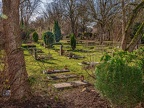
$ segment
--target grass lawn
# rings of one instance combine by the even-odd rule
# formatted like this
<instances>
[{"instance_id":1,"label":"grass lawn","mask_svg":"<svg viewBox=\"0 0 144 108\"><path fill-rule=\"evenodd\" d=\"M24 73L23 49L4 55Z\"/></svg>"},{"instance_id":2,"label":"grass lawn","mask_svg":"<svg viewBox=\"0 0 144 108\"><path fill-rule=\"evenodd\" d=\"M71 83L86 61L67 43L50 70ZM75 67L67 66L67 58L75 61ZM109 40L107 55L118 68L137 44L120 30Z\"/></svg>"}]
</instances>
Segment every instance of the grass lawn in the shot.
<instances>
[{"instance_id":1,"label":"grass lawn","mask_svg":"<svg viewBox=\"0 0 144 108\"><path fill-rule=\"evenodd\" d=\"M100 97L98 92L95 90L94 86L89 86L87 91L83 92L84 89L87 90L85 86L80 87L71 89L57 90L51 85L53 84L62 82L66 82L67 80L62 79L60 80L50 80L47 78L53 74L43 74L43 70L61 70L65 68L66 65L69 70L71 71L67 73L58 73L54 75L65 74L75 74L79 76L83 75L86 81L87 81L93 85L95 83L95 79L94 79L88 74L94 75L95 68L83 68L85 67L80 65L77 63L88 62L100 62L101 57L102 57L105 52L112 52L113 48L113 46L106 44L108 45L91 45L93 44L88 45L87 42L78 44L77 45L76 49L72 52L71 47L67 41L65 40L61 41L62 45L63 44L64 55L62 56L61 57L59 53L60 45L56 45L55 44L53 48L45 48L38 43L36 43L30 44L30 47L35 47L43 51L45 55L49 55L49 53L52 57L51 59L35 60L35 59L28 49L27 44L23 44L24 48L24 53L26 65L26 67L29 77L29 81L31 85L33 96L40 96L39 100L36 99L35 101L38 102L43 98L44 103L49 103L45 100L47 99L52 101L52 103L63 102L61 103L65 105L71 107L72 105L77 106L77 103L81 104L81 107L84 103L86 107L87 106L100 106L102 105L107 107L110 104L105 100L101 100L101 97ZM65 55L71 53L73 53L80 56L84 56L86 58L74 59L70 59L66 56ZM0 72L2 72L3 68L4 67L1 59L0 60ZM77 78L68 79L68 81L74 81L81 79L79 77ZM4 53L1 49L0 54L0 58L4 58L3 57L3 53ZM97 99L94 101L93 103L93 99ZM90 90L92 91L90 93L89 90ZM91 100L90 102L87 100ZM100 102L103 101L103 103Z\"/></svg>"},{"instance_id":2,"label":"grass lawn","mask_svg":"<svg viewBox=\"0 0 144 108\"><path fill-rule=\"evenodd\" d=\"M71 49L70 45L64 41L61 41L62 45L63 43L63 48L65 53L69 53L71 52L75 54L80 56L84 56L86 58L74 59L68 59L68 57L64 56L60 56L58 50L59 52L60 46L61 45L54 45L54 48L48 49L50 48L45 48L39 44L35 44L38 49L40 49L46 54L50 53L52 55L52 59L47 60L43 60L39 61L40 60L35 60L33 56L27 51L29 50L24 50L25 59L26 63L26 68L29 76L30 82L31 83L33 88L35 89L39 89L44 88L51 86L51 84L56 83L56 81L52 81L44 82L48 80L47 78L48 74L43 74L42 70L55 69L60 69L58 70L64 69L65 66L67 66L70 71L69 73L73 73L79 75L77 76L84 75L85 79L86 80L91 83L94 84L94 80L93 78L89 76L87 72L89 72L91 75L94 71L94 69L91 69L87 71L82 67L84 66L81 66L77 63L80 63L84 61L89 62L99 62L101 57L104 52L103 50L97 50L95 45L91 46L89 46L82 44L77 44L77 48L73 51ZM108 48L107 46L106 48Z\"/></svg>"}]
</instances>

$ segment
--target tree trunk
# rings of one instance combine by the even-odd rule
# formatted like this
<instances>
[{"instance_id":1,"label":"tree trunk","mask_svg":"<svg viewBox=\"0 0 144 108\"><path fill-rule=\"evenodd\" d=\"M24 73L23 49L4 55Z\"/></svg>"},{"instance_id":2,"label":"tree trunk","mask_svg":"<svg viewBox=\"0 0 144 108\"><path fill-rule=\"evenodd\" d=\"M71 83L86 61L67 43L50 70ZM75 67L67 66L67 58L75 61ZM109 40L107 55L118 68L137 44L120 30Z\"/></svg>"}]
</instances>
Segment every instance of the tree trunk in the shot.
<instances>
[{"instance_id":1,"label":"tree trunk","mask_svg":"<svg viewBox=\"0 0 144 108\"><path fill-rule=\"evenodd\" d=\"M133 11L132 15L129 21L128 22L127 26L126 27L124 37L125 35L125 39L129 36L128 31L133 23L138 14L141 10L142 8L143 10L144 5L144 1L143 1L137 6L136 7ZM125 46L125 42L121 42L123 43L121 44ZM128 49L124 47L124 48L121 49L126 50Z\"/></svg>"},{"instance_id":2,"label":"tree trunk","mask_svg":"<svg viewBox=\"0 0 144 108\"><path fill-rule=\"evenodd\" d=\"M140 40L142 36L141 37L140 33L143 29L144 25L144 21L140 26L135 35L131 42L126 50L130 52L132 52L137 44Z\"/></svg>"},{"instance_id":3,"label":"tree trunk","mask_svg":"<svg viewBox=\"0 0 144 108\"><path fill-rule=\"evenodd\" d=\"M125 0L122 0L122 4L121 2L122 6L122 38L121 47L124 51L126 49L127 45L127 36L125 32L126 20L125 16L126 17L125 4Z\"/></svg>"},{"instance_id":4,"label":"tree trunk","mask_svg":"<svg viewBox=\"0 0 144 108\"><path fill-rule=\"evenodd\" d=\"M75 36L75 22L73 18L71 16L71 31Z\"/></svg>"},{"instance_id":5,"label":"tree trunk","mask_svg":"<svg viewBox=\"0 0 144 108\"><path fill-rule=\"evenodd\" d=\"M6 53L7 63L7 67L6 71L7 79L8 80L11 92L11 98L16 99L20 99L24 97L24 96L28 96L30 92L29 93L30 88L28 84L28 75L27 75L23 52L21 48L21 39L20 34L19 17L19 8L20 0L2 0L3 4L3 12L8 18L3 21L3 25L5 38L5 48L4 48Z\"/></svg>"}]
</instances>

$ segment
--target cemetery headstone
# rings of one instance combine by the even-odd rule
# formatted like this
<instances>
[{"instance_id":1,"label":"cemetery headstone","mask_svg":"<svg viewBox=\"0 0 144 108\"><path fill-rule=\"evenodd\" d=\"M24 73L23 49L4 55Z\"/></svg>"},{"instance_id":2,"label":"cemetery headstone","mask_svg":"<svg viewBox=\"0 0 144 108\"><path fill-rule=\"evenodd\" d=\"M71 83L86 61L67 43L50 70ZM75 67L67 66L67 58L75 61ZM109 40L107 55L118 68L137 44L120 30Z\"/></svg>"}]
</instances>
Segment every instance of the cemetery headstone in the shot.
<instances>
[{"instance_id":1,"label":"cemetery headstone","mask_svg":"<svg viewBox=\"0 0 144 108\"><path fill-rule=\"evenodd\" d=\"M60 45L60 56L63 55L63 47L64 46Z\"/></svg>"}]
</instances>

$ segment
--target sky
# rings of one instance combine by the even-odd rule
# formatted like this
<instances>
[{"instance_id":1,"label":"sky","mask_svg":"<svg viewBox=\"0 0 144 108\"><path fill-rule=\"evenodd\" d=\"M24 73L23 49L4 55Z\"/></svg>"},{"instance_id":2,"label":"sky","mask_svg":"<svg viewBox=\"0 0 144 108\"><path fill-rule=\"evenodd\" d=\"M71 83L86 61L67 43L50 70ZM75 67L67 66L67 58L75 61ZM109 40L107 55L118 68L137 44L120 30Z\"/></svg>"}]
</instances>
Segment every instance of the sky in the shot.
<instances>
[{"instance_id":1,"label":"sky","mask_svg":"<svg viewBox=\"0 0 144 108\"><path fill-rule=\"evenodd\" d=\"M43 10L44 9L44 5L47 3L50 3L54 1L52 0L40 0L44 3L41 3L41 8L39 10L39 14L36 14L32 16L31 20L35 20L37 18L35 17L42 16L40 14Z\"/></svg>"},{"instance_id":2,"label":"sky","mask_svg":"<svg viewBox=\"0 0 144 108\"><path fill-rule=\"evenodd\" d=\"M42 8L44 8L44 4L46 3L50 3L54 1L52 0L41 0L43 3L41 5ZM32 19L35 20L35 18L39 15L34 15ZM1 4L2 0L0 0L0 8L1 6ZM1 8L0 9L0 15L1 13Z\"/></svg>"},{"instance_id":3,"label":"sky","mask_svg":"<svg viewBox=\"0 0 144 108\"><path fill-rule=\"evenodd\" d=\"M52 2L54 0L42 0L40 1L47 2ZM0 0L1 3L2 0Z\"/></svg>"},{"instance_id":4,"label":"sky","mask_svg":"<svg viewBox=\"0 0 144 108\"><path fill-rule=\"evenodd\" d=\"M54 1L52 0L40 0L44 3L41 3L41 9L40 10L44 8L44 4L46 3L50 3ZM41 16L39 14L35 14L31 16L33 17L30 19L34 20L37 18L35 17ZM2 0L0 0L0 15L1 13L1 9L2 5L1 7ZM41 13L41 12L40 11L40 13Z\"/></svg>"},{"instance_id":5,"label":"sky","mask_svg":"<svg viewBox=\"0 0 144 108\"><path fill-rule=\"evenodd\" d=\"M45 3L49 3L53 1L54 0L40 0ZM1 3L3 1L1 0L0 0Z\"/></svg>"},{"instance_id":6,"label":"sky","mask_svg":"<svg viewBox=\"0 0 144 108\"><path fill-rule=\"evenodd\" d=\"M42 0L40 1L49 3L53 1L54 0Z\"/></svg>"}]
</instances>

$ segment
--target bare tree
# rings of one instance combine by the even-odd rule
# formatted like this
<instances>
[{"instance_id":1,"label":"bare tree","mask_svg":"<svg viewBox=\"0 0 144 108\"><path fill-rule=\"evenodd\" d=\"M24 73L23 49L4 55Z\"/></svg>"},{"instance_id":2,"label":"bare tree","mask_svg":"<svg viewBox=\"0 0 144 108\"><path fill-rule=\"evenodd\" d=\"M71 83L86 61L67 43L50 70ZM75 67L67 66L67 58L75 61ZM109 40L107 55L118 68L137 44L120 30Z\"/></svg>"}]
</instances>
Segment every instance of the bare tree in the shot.
<instances>
[{"instance_id":1,"label":"bare tree","mask_svg":"<svg viewBox=\"0 0 144 108\"><path fill-rule=\"evenodd\" d=\"M21 20L23 20L25 26L27 26L29 22L31 17L34 16L34 13L38 13L37 10L37 9L40 5L41 4L41 0L19 0L21 1L20 4L20 14Z\"/></svg>"},{"instance_id":2,"label":"bare tree","mask_svg":"<svg viewBox=\"0 0 144 108\"><path fill-rule=\"evenodd\" d=\"M142 10L140 6L139 6L140 4L143 5L143 1L139 2L141 1L137 1L133 0L135 1L128 0L130 1L121 0L122 12L122 38L121 47L123 50L127 50L127 47L129 46L127 46L130 41L130 31L131 33L130 28L131 27L133 26L131 25L138 21L138 18L140 18L139 13L143 11ZM141 19L140 23L142 21Z\"/></svg>"},{"instance_id":3,"label":"bare tree","mask_svg":"<svg viewBox=\"0 0 144 108\"><path fill-rule=\"evenodd\" d=\"M92 0L88 2L89 6L91 10L90 13L94 22L96 22L98 30L100 34L100 37L99 37L102 44L105 37L105 35L109 35L108 39L110 39L110 32L113 28L114 19L116 16L118 12L119 8L119 1L107 0L98 0L100 1L94 0Z\"/></svg>"},{"instance_id":4,"label":"bare tree","mask_svg":"<svg viewBox=\"0 0 144 108\"><path fill-rule=\"evenodd\" d=\"M2 11L2 2L0 2L0 14Z\"/></svg>"},{"instance_id":5,"label":"bare tree","mask_svg":"<svg viewBox=\"0 0 144 108\"><path fill-rule=\"evenodd\" d=\"M79 30L83 33L87 31L87 26L90 25L91 21L92 23L91 17L89 13L90 10L88 4L87 5L87 0L79 0L78 9L77 7L78 15L78 26Z\"/></svg>"},{"instance_id":6,"label":"bare tree","mask_svg":"<svg viewBox=\"0 0 144 108\"><path fill-rule=\"evenodd\" d=\"M127 46L127 42L128 38L125 33L126 21L126 13L125 4L125 0L121 0L122 14L122 39L121 46L123 50L125 50Z\"/></svg>"},{"instance_id":7,"label":"bare tree","mask_svg":"<svg viewBox=\"0 0 144 108\"><path fill-rule=\"evenodd\" d=\"M76 35L77 35L77 25L78 15L78 11L77 10L79 1L77 0L62 0L63 10L66 10L64 12L64 16L69 20L71 28L71 32Z\"/></svg>"},{"instance_id":8,"label":"bare tree","mask_svg":"<svg viewBox=\"0 0 144 108\"><path fill-rule=\"evenodd\" d=\"M64 33L68 32L69 34L69 29L68 29L70 26L70 32L76 34L77 34L78 22L78 5L76 5L80 2L77 0L55 0L51 3L47 3L45 6L45 8L43 12L45 21L47 23L48 27L48 28L52 28L55 20L58 21L59 21L59 23L61 27L62 31L66 32Z\"/></svg>"},{"instance_id":9,"label":"bare tree","mask_svg":"<svg viewBox=\"0 0 144 108\"><path fill-rule=\"evenodd\" d=\"M58 21L62 27L63 23L63 11L61 7L61 2L59 0L55 0L55 2L49 3L47 3L44 5L45 9L43 9L43 15L46 25L47 23L47 28L48 28L52 29L53 27L54 21Z\"/></svg>"},{"instance_id":10,"label":"bare tree","mask_svg":"<svg viewBox=\"0 0 144 108\"><path fill-rule=\"evenodd\" d=\"M143 12L142 15L144 12L144 11L140 11L143 9L144 5L144 1L143 1L137 5L133 11L132 16L131 14L130 20L129 20L125 30L125 36L129 36L129 33L128 32L135 19L139 16L137 15L141 13L139 12ZM141 37L140 32L143 32L144 24L144 19L142 19L142 21L141 25L140 25L138 30L137 31L135 35L128 46L129 47L125 47L127 48L123 50L126 50L130 52L132 52L137 44L141 38L142 36Z\"/></svg>"}]
</instances>

